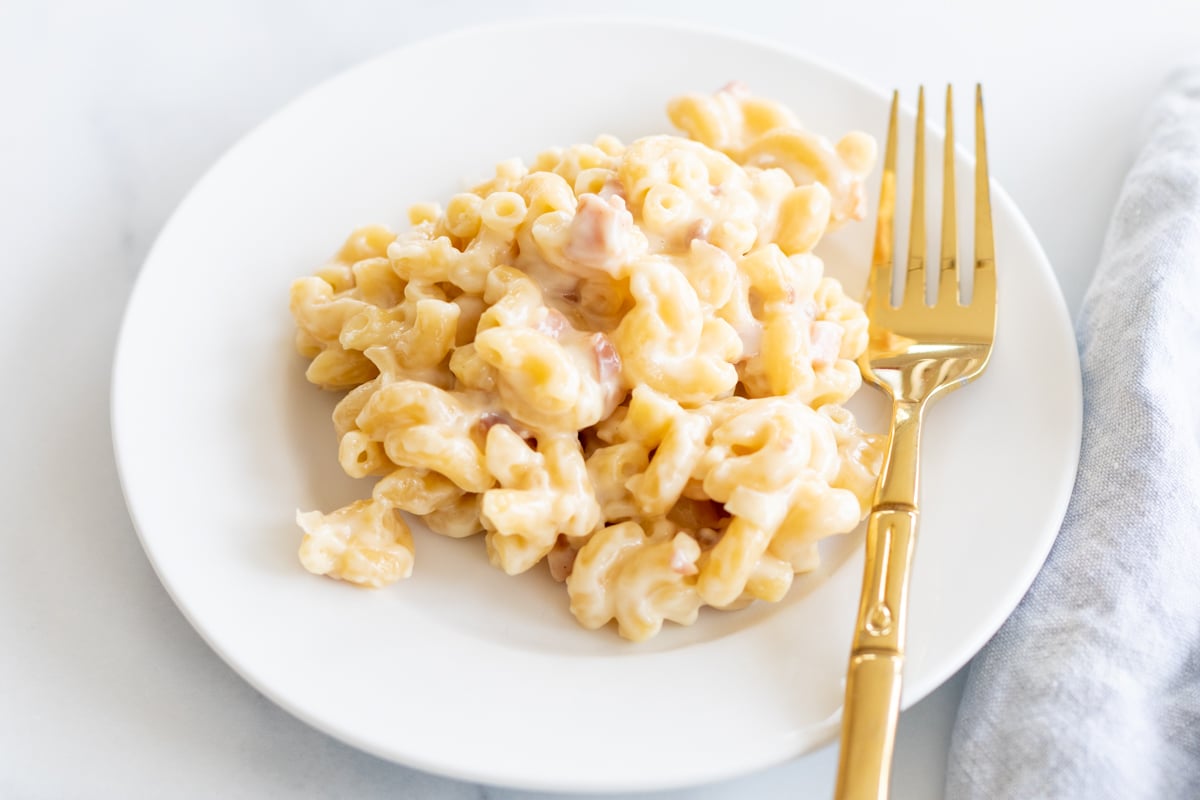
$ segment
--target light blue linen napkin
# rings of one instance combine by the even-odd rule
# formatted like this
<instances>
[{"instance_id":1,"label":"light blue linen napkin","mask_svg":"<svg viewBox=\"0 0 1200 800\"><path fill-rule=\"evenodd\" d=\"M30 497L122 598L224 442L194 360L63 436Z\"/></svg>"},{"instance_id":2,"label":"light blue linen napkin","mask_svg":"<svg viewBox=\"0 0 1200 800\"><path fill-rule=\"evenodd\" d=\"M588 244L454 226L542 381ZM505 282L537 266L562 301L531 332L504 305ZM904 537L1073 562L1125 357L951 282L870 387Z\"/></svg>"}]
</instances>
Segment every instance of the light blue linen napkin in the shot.
<instances>
[{"instance_id":1,"label":"light blue linen napkin","mask_svg":"<svg viewBox=\"0 0 1200 800\"><path fill-rule=\"evenodd\" d=\"M1094 281L1085 298L1077 330L1083 370L1084 425L1080 468L1069 510L1047 563L1020 606L972 664L955 728L946 785L947 799L1085 798L1092 800L1200 798L1200 72L1199 68L1176 73L1151 109L1144 146L1121 191Z\"/></svg>"}]
</instances>

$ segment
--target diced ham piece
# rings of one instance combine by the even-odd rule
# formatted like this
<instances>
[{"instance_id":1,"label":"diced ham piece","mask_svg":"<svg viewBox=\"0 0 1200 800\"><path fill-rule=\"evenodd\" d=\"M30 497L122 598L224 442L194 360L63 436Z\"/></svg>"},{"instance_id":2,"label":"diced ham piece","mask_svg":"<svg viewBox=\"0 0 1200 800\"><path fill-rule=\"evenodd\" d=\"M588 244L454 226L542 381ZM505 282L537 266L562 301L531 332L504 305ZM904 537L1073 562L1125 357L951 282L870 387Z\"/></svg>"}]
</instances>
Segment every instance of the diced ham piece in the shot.
<instances>
[{"instance_id":1,"label":"diced ham piece","mask_svg":"<svg viewBox=\"0 0 1200 800\"><path fill-rule=\"evenodd\" d=\"M478 419L478 426L481 432L485 434L493 427L498 424L507 424L508 420L500 414L492 412L486 412Z\"/></svg>"},{"instance_id":2,"label":"diced ham piece","mask_svg":"<svg viewBox=\"0 0 1200 800\"><path fill-rule=\"evenodd\" d=\"M505 425L514 431L519 436L528 443L536 441L534 434L524 426L514 420L506 414L498 412L485 412L479 418L476 424L479 433L486 437L488 430L497 425Z\"/></svg>"},{"instance_id":3,"label":"diced ham piece","mask_svg":"<svg viewBox=\"0 0 1200 800\"><path fill-rule=\"evenodd\" d=\"M555 581L563 582L570 576L577 553L576 549L570 545L566 537L560 535L555 545L547 555L547 563L552 577Z\"/></svg>"},{"instance_id":4,"label":"diced ham piece","mask_svg":"<svg viewBox=\"0 0 1200 800\"><path fill-rule=\"evenodd\" d=\"M681 551L674 550L670 564L672 570L678 574L686 576L698 574L699 570L694 561Z\"/></svg>"},{"instance_id":5,"label":"diced ham piece","mask_svg":"<svg viewBox=\"0 0 1200 800\"><path fill-rule=\"evenodd\" d=\"M595 357L597 380L604 393L605 417L609 416L625 395L622 381L622 364L619 354L608 336L602 333L594 333L591 338L593 352Z\"/></svg>"},{"instance_id":6,"label":"diced ham piece","mask_svg":"<svg viewBox=\"0 0 1200 800\"><path fill-rule=\"evenodd\" d=\"M570 327L569 321L562 313L555 309L549 308L544 318L537 323L536 328L538 331L555 339L558 339L564 331Z\"/></svg>"},{"instance_id":7,"label":"diced ham piece","mask_svg":"<svg viewBox=\"0 0 1200 800\"><path fill-rule=\"evenodd\" d=\"M810 338L813 368L819 368L831 366L837 361L841 346L843 331L841 327L836 323L824 320L819 320L812 323L810 330Z\"/></svg>"},{"instance_id":8,"label":"diced ham piece","mask_svg":"<svg viewBox=\"0 0 1200 800\"><path fill-rule=\"evenodd\" d=\"M577 211L568 231L568 239L564 249L565 257L583 267L602 271L615 276L617 269L625 260L633 226L633 219L620 195L611 195L606 200L595 194L581 194Z\"/></svg>"},{"instance_id":9,"label":"diced ham piece","mask_svg":"<svg viewBox=\"0 0 1200 800\"><path fill-rule=\"evenodd\" d=\"M592 337L592 345L596 360L598 381L602 384L619 383L621 372L621 362L619 354L608 336L602 333L595 333Z\"/></svg>"},{"instance_id":10,"label":"diced ham piece","mask_svg":"<svg viewBox=\"0 0 1200 800\"><path fill-rule=\"evenodd\" d=\"M598 194L601 199L607 202L612 197L618 197L623 201L627 200L623 184L619 181L615 179L609 179L604 185Z\"/></svg>"},{"instance_id":11,"label":"diced ham piece","mask_svg":"<svg viewBox=\"0 0 1200 800\"><path fill-rule=\"evenodd\" d=\"M749 88L747 84L740 80L732 80L720 88L718 91L731 94L739 97L749 95Z\"/></svg>"}]
</instances>

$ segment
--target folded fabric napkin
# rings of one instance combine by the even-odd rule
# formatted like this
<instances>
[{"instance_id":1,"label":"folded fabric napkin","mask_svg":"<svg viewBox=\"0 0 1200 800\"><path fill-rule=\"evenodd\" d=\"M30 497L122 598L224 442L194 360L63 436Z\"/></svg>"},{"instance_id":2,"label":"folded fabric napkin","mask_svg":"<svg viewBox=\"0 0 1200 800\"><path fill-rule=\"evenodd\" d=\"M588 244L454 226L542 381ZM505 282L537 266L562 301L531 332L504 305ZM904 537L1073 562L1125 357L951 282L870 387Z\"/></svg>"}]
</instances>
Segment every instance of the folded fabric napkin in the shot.
<instances>
[{"instance_id":1,"label":"folded fabric napkin","mask_svg":"<svg viewBox=\"0 0 1200 800\"><path fill-rule=\"evenodd\" d=\"M972 664L956 724L946 784L946 798L1086 798L1090 800L1200 798L1200 68L1175 74L1150 112L1144 148L1124 183L1095 278L1085 298L1077 329L1083 371L1084 423L1079 475L1061 532L1045 566L1020 606Z\"/></svg>"}]
</instances>

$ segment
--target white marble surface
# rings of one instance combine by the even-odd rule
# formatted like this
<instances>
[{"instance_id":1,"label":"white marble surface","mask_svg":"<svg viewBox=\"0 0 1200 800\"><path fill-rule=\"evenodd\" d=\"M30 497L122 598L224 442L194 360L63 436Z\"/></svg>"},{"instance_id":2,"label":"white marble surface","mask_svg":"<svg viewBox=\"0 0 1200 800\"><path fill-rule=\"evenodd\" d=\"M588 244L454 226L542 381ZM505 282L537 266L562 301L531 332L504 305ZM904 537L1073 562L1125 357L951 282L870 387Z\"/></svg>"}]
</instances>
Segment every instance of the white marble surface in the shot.
<instances>
[{"instance_id":1,"label":"white marble surface","mask_svg":"<svg viewBox=\"0 0 1200 800\"><path fill-rule=\"evenodd\" d=\"M109 373L115 337L127 293L153 238L187 189L219 154L255 123L313 83L374 53L476 21L584 11L584 5L534 1L427 3L344 0L336 3L215 1L188 5L146 2L7 2L0 8L0 233L4 391L0 393L0 537L0 796L8 798L133 797L317 797L526 798L528 793L474 786L417 772L359 753L291 718L248 687L201 642L158 584L133 534L112 462L108 422ZM1200 5L1146 1L1115 6L1062 2L983 4L922 0L905 4L702 2L627 3L611 1L602 12L689 20L764 36L820 55L883 87L982 80L988 88L993 175L1012 193L1044 243L1073 312L1090 277L1116 190L1132 155L1140 113L1169 67L1200 52ZM902 716L894 797L939 797L961 674ZM828 750L725 784L655 795L660 798L828 797L836 755Z\"/></svg>"}]
</instances>

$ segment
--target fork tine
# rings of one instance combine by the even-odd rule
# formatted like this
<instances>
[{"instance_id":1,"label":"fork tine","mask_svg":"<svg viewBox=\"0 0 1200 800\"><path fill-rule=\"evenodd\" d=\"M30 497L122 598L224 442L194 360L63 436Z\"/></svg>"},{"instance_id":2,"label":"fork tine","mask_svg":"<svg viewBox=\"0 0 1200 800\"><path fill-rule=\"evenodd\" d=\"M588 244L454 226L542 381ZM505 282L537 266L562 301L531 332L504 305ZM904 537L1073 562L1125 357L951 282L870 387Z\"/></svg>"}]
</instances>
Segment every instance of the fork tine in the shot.
<instances>
[{"instance_id":1,"label":"fork tine","mask_svg":"<svg viewBox=\"0 0 1200 800\"><path fill-rule=\"evenodd\" d=\"M947 84L946 95L945 140L944 146L942 235L937 305L958 304L956 205L954 134L954 119L952 101L952 87Z\"/></svg>"},{"instance_id":2,"label":"fork tine","mask_svg":"<svg viewBox=\"0 0 1200 800\"><path fill-rule=\"evenodd\" d=\"M919 88L914 154L914 169L907 272L902 307L913 307L925 304L926 272L925 157L925 116L924 93L923 86Z\"/></svg>"},{"instance_id":3,"label":"fork tine","mask_svg":"<svg viewBox=\"0 0 1200 800\"><path fill-rule=\"evenodd\" d=\"M873 257L866 295L867 303L871 318L877 318L883 309L891 307L893 263L895 199L898 102L898 92L894 90L889 119L884 165L881 183Z\"/></svg>"},{"instance_id":4,"label":"fork tine","mask_svg":"<svg viewBox=\"0 0 1200 800\"><path fill-rule=\"evenodd\" d=\"M972 305L981 303L994 307L996 300L996 283L994 249L984 118L982 87L977 83L976 88L975 130L976 167L975 184L975 263Z\"/></svg>"}]
</instances>

